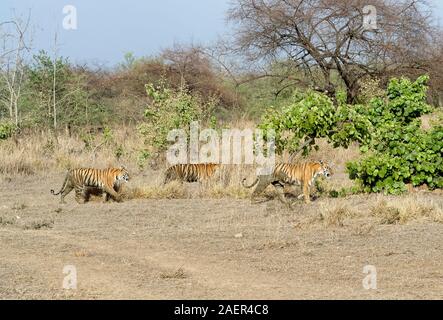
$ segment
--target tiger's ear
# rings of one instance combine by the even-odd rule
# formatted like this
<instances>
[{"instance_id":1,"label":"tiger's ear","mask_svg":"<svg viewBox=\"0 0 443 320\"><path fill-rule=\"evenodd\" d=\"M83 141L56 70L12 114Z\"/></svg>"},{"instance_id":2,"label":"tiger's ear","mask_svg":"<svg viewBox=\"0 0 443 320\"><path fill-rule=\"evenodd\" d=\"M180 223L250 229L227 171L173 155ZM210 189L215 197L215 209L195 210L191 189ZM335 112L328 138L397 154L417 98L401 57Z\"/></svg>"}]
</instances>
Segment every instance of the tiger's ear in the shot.
<instances>
[{"instance_id":1,"label":"tiger's ear","mask_svg":"<svg viewBox=\"0 0 443 320\"><path fill-rule=\"evenodd\" d=\"M127 170L127 168L125 166L121 165L120 168L122 170Z\"/></svg>"},{"instance_id":2,"label":"tiger's ear","mask_svg":"<svg viewBox=\"0 0 443 320\"><path fill-rule=\"evenodd\" d=\"M319 160L319 162L322 166L324 164L323 160Z\"/></svg>"}]
</instances>

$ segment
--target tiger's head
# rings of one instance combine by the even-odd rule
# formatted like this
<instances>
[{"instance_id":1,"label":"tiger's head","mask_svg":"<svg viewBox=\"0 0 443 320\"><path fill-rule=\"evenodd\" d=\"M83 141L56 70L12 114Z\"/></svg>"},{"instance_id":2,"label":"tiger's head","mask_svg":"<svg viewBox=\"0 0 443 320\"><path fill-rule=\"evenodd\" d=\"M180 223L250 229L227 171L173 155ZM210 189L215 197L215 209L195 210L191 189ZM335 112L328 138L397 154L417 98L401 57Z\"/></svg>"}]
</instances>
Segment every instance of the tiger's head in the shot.
<instances>
[{"instance_id":1,"label":"tiger's head","mask_svg":"<svg viewBox=\"0 0 443 320\"><path fill-rule=\"evenodd\" d=\"M332 175L332 171L330 166L326 163L321 160L318 163L320 164L320 168L318 172L317 171L317 175L322 175L328 178Z\"/></svg>"},{"instance_id":2,"label":"tiger's head","mask_svg":"<svg viewBox=\"0 0 443 320\"><path fill-rule=\"evenodd\" d=\"M118 168L116 176L116 182L128 182L130 178L128 170L123 166L119 167L121 168Z\"/></svg>"}]
</instances>

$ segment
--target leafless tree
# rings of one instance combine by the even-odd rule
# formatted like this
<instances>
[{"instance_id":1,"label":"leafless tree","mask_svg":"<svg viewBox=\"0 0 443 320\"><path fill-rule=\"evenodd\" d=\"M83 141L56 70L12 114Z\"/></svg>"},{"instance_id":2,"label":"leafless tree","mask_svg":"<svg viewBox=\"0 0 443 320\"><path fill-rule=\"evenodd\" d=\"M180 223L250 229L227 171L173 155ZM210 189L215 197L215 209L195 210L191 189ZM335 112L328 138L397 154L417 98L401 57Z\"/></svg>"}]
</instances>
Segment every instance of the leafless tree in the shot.
<instances>
[{"instance_id":1,"label":"leafless tree","mask_svg":"<svg viewBox=\"0 0 443 320\"><path fill-rule=\"evenodd\" d=\"M25 21L18 18L0 23L0 38L2 42L2 51L0 54L0 75L3 82L7 89L7 95L0 97L2 103L8 107L10 119L14 119L16 125L18 126L19 120L19 99L21 94L22 84L24 79L25 69L25 56L29 51L26 36L29 27L30 17L30 13Z\"/></svg>"},{"instance_id":2,"label":"leafless tree","mask_svg":"<svg viewBox=\"0 0 443 320\"><path fill-rule=\"evenodd\" d=\"M57 30L54 35L54 39L53 60L53 79L52 90L53 110L53 122L54 132L56 132L57 126L57 112L56 91L56 86L57 66L57 44L58 46L57 39Z\"/></svg>"},{"instance_id":3,"label":"leafless tree","mask_svg":"<svg viewBox=\"0 0 443 320\"><path fill-rule=\"evenodd\" d=\"M211 55L210 48L206 48L196 45L185 45L175 44L175 45L162 51L161 57L168 68L168 80L172 83L178 82L182 85L186 85L191 91L199 92L204 97L218 97L221 101L222 105L232 107L236 107L238 98L229 90L223 84L223 76L227 75L233 79L232 68L224 64L220 57L217 61L215 56ZM178 75L180 79L175 79Z\"/></svg>"},{"instance_id":4,"label":"leafless tree","mask_svg":"<svg viewBox=\"0 0 443 320\"><path fill-rule=\"evenodd\" d=\"M436 30L433 26L430 4L425 0L372 0L371 4L376 10L376 19L369 27L365 22L368 17L368 0L235 0L228 13L228 21L234 22L234 48L236 52L246 54L252 61L285 61L292 67L287 70L297 69L299 73L272 75L292 79L293 84L304 84L334 96L337 84L343 84L347 92L348 102L354 102L359 90L359 79L366 76L384 78L413 69L422 72L430 71L425 57L429 56L428 50L432 49L428 44L433 43Z\"/></svg>"}]
</instances>

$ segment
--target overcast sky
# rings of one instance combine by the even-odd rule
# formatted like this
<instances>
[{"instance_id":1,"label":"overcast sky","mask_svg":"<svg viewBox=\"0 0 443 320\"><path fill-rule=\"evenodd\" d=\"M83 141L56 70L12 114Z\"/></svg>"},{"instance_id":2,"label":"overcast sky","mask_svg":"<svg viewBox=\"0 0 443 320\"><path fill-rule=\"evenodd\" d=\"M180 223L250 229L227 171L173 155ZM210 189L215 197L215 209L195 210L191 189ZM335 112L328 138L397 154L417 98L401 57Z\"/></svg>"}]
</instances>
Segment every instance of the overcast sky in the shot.
<instances>
[{"instance_id":1,"label":"overcast sky","mask_svg":"<svg viewBox=\"0 0 443 320\"><path fill-rule=\"evenodd\" d=\"M225 21L225 13L231 0L129 0L119 1L93 0L0 0L0 22L10 19L14 15L26 16L30 9L33 29L33 48L52 51L55 29L58 33L60 54L69 57L72 61L81 63L97 61L111 66L121 61L125 52L133 52L136 56L155 55L162 48L170 47L174 42L188 43L190 42L206 44L216 40L219 35L223 35L227 29ZM63 20L66 16L63 12L64 5L74 5L77 11L78 24L76 30L66 30L62 28ZM443 0L433 0L437 8L436 15L443 21Z\"/></svg>"}]
</instances>

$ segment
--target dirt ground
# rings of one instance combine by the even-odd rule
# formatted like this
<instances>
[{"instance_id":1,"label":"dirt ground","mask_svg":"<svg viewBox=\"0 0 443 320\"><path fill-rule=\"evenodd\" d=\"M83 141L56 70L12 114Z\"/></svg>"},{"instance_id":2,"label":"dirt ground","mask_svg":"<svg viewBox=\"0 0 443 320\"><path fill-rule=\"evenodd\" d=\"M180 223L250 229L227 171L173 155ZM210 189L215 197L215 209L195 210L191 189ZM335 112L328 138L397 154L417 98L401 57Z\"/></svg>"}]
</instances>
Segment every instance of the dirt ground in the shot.
<instances>
[{"instance_id":1,"label":"dirt ground","mask_svg":"<svg viewBox=\"0 0 443 320\"><path fill-rule=\"evenodd\" d=\"M354 299L443 299L443 224L424 219L401 224L379 224L376 218L367 214L368 208L380 198L376 195L361 195L340 199L318 199L309 205L298 203L290 211L275 200L253 205L248 200L220 199L184 199L132 200L121 203L104 203L96 201L81 205L75 203L73 191L66 199L68 203L63 205L48 190L61 186L62 176L55 175L47 177L34 176L3 180L0 187L0 299ZM344 219L342 224L326 226L318 212L341 201L345 201L357 216ZM63 289L63 283L66 276L62 271L66 265L74 265L77 275L77 289ZM367 265L375 266L377 274L376 289L364 289L362 282L367 275L362 270ZM443 202L441 194L428 193L420 195L441 206Z\"/></svg>"}]
</instances>

